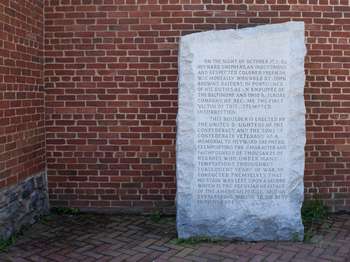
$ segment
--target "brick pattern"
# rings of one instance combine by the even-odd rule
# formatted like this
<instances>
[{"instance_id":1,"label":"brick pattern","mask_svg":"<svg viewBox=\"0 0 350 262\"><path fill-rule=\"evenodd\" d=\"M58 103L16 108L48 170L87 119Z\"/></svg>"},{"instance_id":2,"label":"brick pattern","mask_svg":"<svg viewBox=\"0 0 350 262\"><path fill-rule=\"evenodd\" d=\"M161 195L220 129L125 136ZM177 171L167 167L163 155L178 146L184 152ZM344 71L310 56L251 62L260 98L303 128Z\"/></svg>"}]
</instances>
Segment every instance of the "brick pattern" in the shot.
<instances>
[{"instance_id":1,"label":"brick pattern","mask_svg":"<svg viewBox=\"0 0 350 262\"><path fill-rule=\"evenodd\" d=\"M308 53L306 60L307 81L305 91L307 111L307 135L305 185L306 197L317 195L324 200L335 210L350 208L350 154L349 133L350 119L349 115L350 97L349 77L350 61L350 4L348 0L227 0L223 1L211 0L46 0L45 5L45 85L47 93L47 160L51 201L53 205L93 208L131 208L146 211L156 207L172 205L175 193L175 145L177 101L177 50L179 37L188 33L216 29L239 28L261 24L295 21L305 21Z\"/></svg>"},{"instance_id":2,"label":"brick pattern","mask_svg":"<svg viewBox=\"0 0 350 262\"><path fill-rule=\"evenodd\" d=\"M179 245L172 240L176 237L174 219L163 220L159 223L153 223L147 218L139 216L101 216L85 215L81 216L52 217L43 223L34 225L24 236L19 238L14 246L9 249L8 253L0 254L1 261L103 261L121 261L130 262L134 261L151 262L215 261L271 261L285 262L289 261L300 262L310 261L321 262L348 262L350 257L350 215L338 215L331 218L332 227L313 237L312 243L292 242L262 242L256 243L232 241L213 243L203 243L192 245Z\"/></svg>"},{"instance_id":3,"label":"brick pattern","mask_svg":"<svg viewBox=\"0 0 350 262\"><path fill-rule=\"evenodd\" d=\"M45 166L45 152L44 103L43 80L43 0L0 0L0 7L0 188L9 187L23 181L27 178L44 170Z\"/></svg>"}]
</instances>

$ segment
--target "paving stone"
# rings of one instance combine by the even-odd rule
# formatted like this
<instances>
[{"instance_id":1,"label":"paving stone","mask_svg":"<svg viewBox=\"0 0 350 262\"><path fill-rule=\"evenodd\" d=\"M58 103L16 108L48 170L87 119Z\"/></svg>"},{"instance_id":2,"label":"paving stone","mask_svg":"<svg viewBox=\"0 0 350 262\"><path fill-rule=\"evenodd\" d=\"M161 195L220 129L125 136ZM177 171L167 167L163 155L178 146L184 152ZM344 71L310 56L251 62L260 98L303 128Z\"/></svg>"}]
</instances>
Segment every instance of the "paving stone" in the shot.
<instances>
[{"instance_id":1,"label":"paving stone","mask_svg":"<svg viewBox=\"0 0 350 262\"><path fill-rule=\"evenodd\" d=\"M181 261L265 261L318 262L333 261L346 262L350 261L350 227L345 226L350 222L350 215L342 216L332 216L336 223L326 232L319 235L321 240L318 244L287 242L261 242L257 243L245 242L202 243L191 245L175 245L171 240L176 238L175 222L167 225L167 234L160 232L159 227L165 225L150 224L147 217L95 215L91 216L55 216L49 223L35 225L19 238L15 245L11 247L7 253L0 253L0 261L22 261L81 261L85 262L94 261L140 261L144 262ZM126 226L122 230L119 226L122 223ZM116 220L129 222L116 223ZM127 230L131 227L129 233L124 234ZM326 236L330 233L332 237Z\"/></svg>"}]
</instances>

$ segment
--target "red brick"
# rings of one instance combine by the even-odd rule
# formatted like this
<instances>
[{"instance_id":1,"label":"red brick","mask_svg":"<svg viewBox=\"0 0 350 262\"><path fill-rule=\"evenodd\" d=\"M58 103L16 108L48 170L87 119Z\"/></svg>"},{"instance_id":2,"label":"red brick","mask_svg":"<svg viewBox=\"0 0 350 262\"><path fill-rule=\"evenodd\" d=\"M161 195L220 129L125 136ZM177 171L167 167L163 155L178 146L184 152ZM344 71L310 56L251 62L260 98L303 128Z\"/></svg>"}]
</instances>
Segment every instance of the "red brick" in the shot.
<instances>
[{"instance_id":1,"label":"red brick","mask_svg":"<svg viewBox=\"0 0 350 262\"><path fill-rule=\"evenodd\" d=\"M44 105L42 60L43 50L43 7L41 2L30 0L25 0L20 4L27 8L22 8L13 1L3 1L0 5L1 14L3 19L0 22L0 27L4 29L3 34L0 33L0 37L9 41L0 41L1 49L1 57L0 64L5 65L6 69L0 66L0 80L1 84L0 99L0 122L2 127L6 126L5 134L9 134L6 139L0 139L0 188L18 183L31 176L44 170L45 167L44 156L45 151L44 146ZM17 19L12 19L13 15ZM30 41L27 40L30 35Z\"/></svg>"},{"instance_id":2,"label":"red brick","mask_svg":"<svg viewBox=\"0 0 350 262\"><path fill-rule=\"evenodd\" d=\"M178 37L196 31L241 27L264 23L302 20L306 22L308 53L306 66L307 80L305 91L308 137L305 181L315 182L325 179L324 174L336 174L341 176L327 176L328 184L322 184L322 190L318 190L315 183L306 184L308 192L326 192L323 197L336 203L345 203L346 194L336 194L331 196L328 192L340 192L341 186L332 182L341 180L349 157L347 147L349 122L346 118L349 112L347 85L350 66L347 42L349 26L349 19L347 2L341 4L324 1L306 4L293 1L287 5L277 1L223 1L193 1L189 4L179 4L162 1L145 4L137 4L131 1L87 1L88 5L83 1L45 1L45 12L35 0L25 0L25 6L30 6L37 14L35 19L29 19L28 33L36 32L36 39L28 46L9 41L5 42L0 54L5 58L3 67L0 66L0 78L10 89L16 84L24 84L29 92L20 92L16 89L0 102L0 108L17 107L17 111L7 110L1 115L0 122L7 127L7 132L19 134L28 133L33 143L26 147L25 154L14 158L11 150L21 150L21 143L11 140L2 143L9 152L0 153L7 159L5 165L12 168L2 171L7 180L0 180L0 185L4 187L4 181L15 184L20 175L14 171L29 166L27 174L44 166L44 115L42 85L46 86L46 144L47 162L53 205L63 205L99 207L118 206L136 206L148 208L165 199L173 200L175 192L174 178L175 172L175 119L177 111L177 55ZM133 185L132 191L122 197L128 201L95 201L101 195L107 200L116 200L104 192L119 185L126 187ZM85 192L71 191L77 183L68 183L69 179L90 182L78 184L92 190L87 202L80 200L86 198ZM25 41L26 33L4 23L6 33ZM45 14L45 71L41 70L40 62L43 58L42 33L43 14ZM14 65L31 70L29 75L23 76ZM15 125L20 117L29 121L26 127ZM4 16L8 17L12 11L6 5L9 1L0 4L5 7ZM153 194L147 187L168 188ZM64 181L56 181L58 172L65 172ZM28 63L20 59L23 53L28 55ZM23 20L30 13L23 13ZM165 176L169 179L156 181Z\"/></svg>"}]
</instances>

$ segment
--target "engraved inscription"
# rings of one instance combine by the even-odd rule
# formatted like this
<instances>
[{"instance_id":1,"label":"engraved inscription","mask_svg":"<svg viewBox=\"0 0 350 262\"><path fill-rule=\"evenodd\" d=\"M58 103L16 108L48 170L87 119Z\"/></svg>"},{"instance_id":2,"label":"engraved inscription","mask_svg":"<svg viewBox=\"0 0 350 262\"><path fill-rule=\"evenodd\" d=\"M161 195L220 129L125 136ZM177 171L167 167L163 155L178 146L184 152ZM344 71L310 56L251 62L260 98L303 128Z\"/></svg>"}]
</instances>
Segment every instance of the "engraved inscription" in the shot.
<instances>
[{"instance_id":1,"label":"engraved inscription","mask_svg":"<svg viewBox=\"0 0 350 262\"><path fill-rule=\"evenodd\" d=\"M284 106L288 81L288 64L286 59L260 59L248 58L240 59L236 58L214 59L206 58L196 65L196 112L199 116L196 126L197 137L196 164L197 162L196 200L198 204L233 204L237 201L246 199L259 200L284 200L287 196L285 185L284 166L279 164L286 154L286 118L282 109L280 114L271 114L271 110Z\"/></svg>"}]
</instances>

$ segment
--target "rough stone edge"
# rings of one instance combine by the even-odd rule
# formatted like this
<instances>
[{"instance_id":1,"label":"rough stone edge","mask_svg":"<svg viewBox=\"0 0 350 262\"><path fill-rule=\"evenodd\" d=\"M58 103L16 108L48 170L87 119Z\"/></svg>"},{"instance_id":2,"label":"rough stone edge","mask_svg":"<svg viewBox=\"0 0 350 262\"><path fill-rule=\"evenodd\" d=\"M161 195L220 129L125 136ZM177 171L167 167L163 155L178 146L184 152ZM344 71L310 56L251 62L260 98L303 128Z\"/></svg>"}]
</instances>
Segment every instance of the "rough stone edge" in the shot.
<instances>
[{"instance_id":1,"label":"rough stone edge","mask_svg":"<svg viewBox=\"0 0 350 262\"><path fill-rule=\"evenodd\" d=\"M0 239L6 240L19 231L24 226L34 224L40 217L49 213L49 201L48 192L47 173L43 171L24 180L15 185L1 189L0 192Z\"/></svg>"},{"instance_id":2,"label":"rough stone edge","mask_svg":"<svg viewBox=\"0 0 350 262\"><path fill-rule=\"evenodd\" d=\"M212 30L203 32L198 32L186 35L181 37L180 42L180 50L182 44L188 41L192 42L192 43L197 41L201 44L203 44L202 38L204 37L208 40L220 40L222 37L226 39L227 32L230 32L232 34L232 38L240 39L244 37L245 38L249 37L256 38L261 35L266 36L266 32L267 33L281 33L285 32L287 26L291 31L295 31L304 30L304 22L300 21L290 21L282 23L274 24L268 24L255 26L239 29ZM300 29L294 30L293 26L298 26Z\"/></svg>"},{"instance_id":3,"label":"rough stone edge","mask_svg":"<svg viewBox=\"0 0 350 262\"><path fill-rule=\"evenodd\" d=\"M179 72L178 105L177 125L176 146L176 178L177 182L176 201L176 213L177 217L176 222L179 236L183 236L186 232L185 228L192 226L180 224L180 221L191 221L190 208L186 208L186 203L190 204L192 197L191 191L194 172L194 165L195 147L193 146L195 141L195 126L194 128L195 119L193 103L194 101L194 87L195 75L192 65L193 54L187 41L189 38L184 37L180 39L179 56L178 64ZM179 151L183 152L187 152L187 154L178 154ZM186 93L184 90L185 88L189 90Z\"/></svg>"},{"instance_id":4,"label":"rough stone edge","mask_svg":"<svg viewBox=\"0 0 350 262\"><path fill-rule=\"evenodd\" d=\"M191 188L192 178L195 172L193 162L188 158L181 158L177 152L188 148L187 153L193 157L195 155L194 140L194 132L187 131L195 131L193 124L195 122L193 108L194 87L192 83L194 83L194 72L191 61L193 56L187 41L195 42L203 40L200 36L206 35L208 41L213 40L219 40L221 37L220 32L223 32L222 36L226 35L227 31L231 31L234 37L238 39L244 35L244 37L256 37L272 31L274 33L285 32L286 28L296 37L303 39L302 44L298 46L290 51L291 65L296 64L295 68L291 68L290 76L289 91L291 95L289 102L292 100L299 105L292 115L288 123L294 123L288 126L288 141L289 149L290 159L292 163L302 162L301 165L290 166L289 169L296 183L290 195L300 200L293 202L297 205L294 209L297 213L298 221L295 221L299 226L297 238L303 240L304 229L301 218L301 208L304 197L304 157L305 155L304 148L306 140L305 133L305 106L303 93L305 84L304 63L304 59L306 52L304 32L304 22L288 22L277 24L271 24L254 27L237 30L233 29L195 33L184 36L180 39L179 56L179 108L177 120L176 161L177 193L176 194L177 216L177 227L179 238L186 238L197 234L191 228L191 209L189 201L192 197L188 188ZM188 96L185 96L184 88L188 89ZM189 224L183 224L179 221L187 221ZM184 126L190 127L185 133ZM295 37L290 37L289 41L294 41ZM283 240L291 240L293 236L288 239L280 239ZM291 136L298 134L298 138ZM185 169L187 176L183 175ZM299 53L296 50L303 51ZM296 89L292 89L295 85ZM178 182L182 179L182 183ZM187 139L183 136L186 135Z\"/></svg>"},{"instance_id":5,"label":"rough stone edge","mask_svg":"<svg viewBox=\"0 0 350 262\"><path fill-rule=\"evenodd\" d=\"M290 106L290 118L288 122L288 142L289 148L288 153L290 161L289 172L290 172L289 177L295 179L287 184L292 186L289 194L288 195L295 200L293 209L297 214L293 217L298 217L299 229L298 236L299 240L303 240L304 236L304 228L301 215L301 209L304 198L304 185L305 149L306 139L305 114L306 113L304 96L305 76L304 61L306 53L304 26L304 22L289 22L289 24L293 24L294 28L291 29L292 36L289 38L291 48L290 53L291 65L295 67L290 67L289 102L297 106ZM303 39L303 41L295 41L295 39Z\"/></svg>"}]
</instances>

